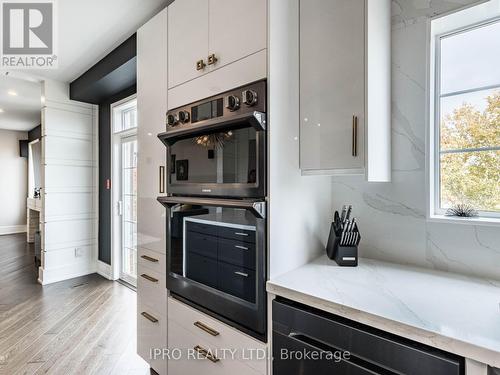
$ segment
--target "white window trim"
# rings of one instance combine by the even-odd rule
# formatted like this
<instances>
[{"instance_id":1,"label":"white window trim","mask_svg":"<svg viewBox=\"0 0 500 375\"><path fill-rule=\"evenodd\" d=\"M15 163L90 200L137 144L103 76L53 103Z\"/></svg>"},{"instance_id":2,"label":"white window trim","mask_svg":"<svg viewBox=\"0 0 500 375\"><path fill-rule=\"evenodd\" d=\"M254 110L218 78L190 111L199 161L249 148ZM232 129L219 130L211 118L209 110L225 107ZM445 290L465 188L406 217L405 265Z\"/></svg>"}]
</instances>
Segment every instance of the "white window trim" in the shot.
<instances>
[{"instance_id":1,"label":"white window trim","mask_svg":"<svg viewBox=\"0 0 500 375\"><path fill-rule=\"evenodd\" d=\"M480 27L500 20L500 0L491 0L481 4L470 7L449 15L441 16L432 20L428 26L429 33L428 80L427 116L428 120L427 132L427 156L426 160L427 178L427 220L431 222L443 222L460 224L500 226L500 213L494 212L479 212L479 217L467 218L445 216L445 210L439 207L439 175L440 171L439 162L440 117L438 99L436 93L440 91L439 46L438 40L443 37L453 35L475 27Z\"/></svg>"},{"instance_id":2,"label":"white window trim","mask_svg":"<svg viewBox=\"0 0 500 375\"><path fill-rule=\"evenodd\" d=\"M138 127L115 132L114 129L114 115L115 109L122 106L125 104L137 99L137 94L133 94L110 105L110 125L111 135L110 139L111 159L111 200L110 204L111 214L111 280L117 280L120 278L121 258L121 228L119 234L117 231L117 223L119 223L121 219L117 214L116 202L120 200L121 190L121 181L118 173L120 166L117 162L116 154L120 152L120 151L117 147L118 140L121 138L136 135L138 131Z\"/></svg>"}]
</instances>

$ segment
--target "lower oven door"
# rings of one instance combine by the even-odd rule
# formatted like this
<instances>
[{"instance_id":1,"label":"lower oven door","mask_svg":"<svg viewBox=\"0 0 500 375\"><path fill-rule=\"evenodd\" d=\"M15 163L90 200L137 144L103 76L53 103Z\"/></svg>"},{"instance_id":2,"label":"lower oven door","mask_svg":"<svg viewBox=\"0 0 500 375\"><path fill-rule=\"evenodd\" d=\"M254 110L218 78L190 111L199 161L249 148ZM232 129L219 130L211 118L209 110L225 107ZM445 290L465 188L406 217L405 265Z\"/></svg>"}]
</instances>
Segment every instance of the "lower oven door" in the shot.
<instances>
[{"instance_id":1,"label":"lower oven door","mask_svg":"<svg viewBox=\"0 0 500 375\"><path fill-rule=\"evenodd\" d=\"M266 341L266 304L265 285L267 272L266 267L266 241L265 202L253 200L236 200L187 197L161 197L157 199L167 208L167 287L173 295L257 338Z\"/></svg>"}]
</instances>

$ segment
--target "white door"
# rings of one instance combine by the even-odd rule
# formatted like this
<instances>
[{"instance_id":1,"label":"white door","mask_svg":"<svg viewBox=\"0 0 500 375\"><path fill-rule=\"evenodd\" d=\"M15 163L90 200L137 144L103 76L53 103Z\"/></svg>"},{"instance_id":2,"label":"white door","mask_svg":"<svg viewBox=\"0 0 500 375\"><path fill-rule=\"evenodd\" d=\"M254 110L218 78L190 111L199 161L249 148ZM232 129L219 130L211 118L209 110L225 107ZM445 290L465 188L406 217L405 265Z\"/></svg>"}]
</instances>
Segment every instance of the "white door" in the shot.
<instances>
[{"instance_id":1,"label":"white door","mask_svg":"<svg viewBox=\"0 0 500 375\"><path fill-rule=\"evenodd\" d=\"M209 68L216 69L243 58L266 48L267 42L267 0L209 0L209 33L208 44L209 54L215 54L218 61Z\"/></svg>"},{"instance_id":2,"label":"white door","mask_svg":"<svg viewBox=\"0 0 500 375\"><path fill-rule=\"evenodd\" d=\"M302 170L358 169L364 166L365 61L365 0L300 0L300 162ZM357 156L353 153L354 130L357 117Z\"/></svg>"},{"instance_id":3,"label":"white door","mask_svg":"<svg viewBox=\"0 0 500 375\"><path fill-rule=\"evenodd\" d=\"M119 278L133 286L137 285L137 156L138 152L137 137L137 100L133 97L122 100L112 105L112 125L113 129L112 148L112 213L112 266L114 279Z\"/></svg>"},{"instance_id":4,"label":"white door","mask_svg":"<svg viewBox=\"0 0 500 375\"><path fill-rule=\"evenodd\" d=\"M137 140L136 136L130 136L121 139L121 186L122 190L121 205L122 244L120 274L121 279L135 286L137 283Z\"/></svg>"},{"instance_id":5,"label":"white door","mask_svg":"<svg viewBox=\"0 0 500 375\"><path fill-rule=\"evenodd\" d=\"M202 60L206 65L208 54L208 0L176 0L168 8L168 87L170 88L198 77L208 72L208 68L197 70L197 61Z\"/></svg>"}]
</instances>

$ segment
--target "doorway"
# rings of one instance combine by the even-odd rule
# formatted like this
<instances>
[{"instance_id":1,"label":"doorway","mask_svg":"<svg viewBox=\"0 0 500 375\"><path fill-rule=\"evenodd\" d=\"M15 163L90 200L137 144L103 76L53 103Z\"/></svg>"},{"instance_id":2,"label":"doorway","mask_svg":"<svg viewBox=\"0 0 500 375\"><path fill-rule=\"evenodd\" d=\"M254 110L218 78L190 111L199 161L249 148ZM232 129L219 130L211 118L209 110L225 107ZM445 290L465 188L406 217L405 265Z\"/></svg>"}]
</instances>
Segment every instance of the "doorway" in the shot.
<instances>
[{"instance_id":1,"label":"doorway","mask_svg":"<svg viewBox=\"0 0 500 375\"><path fill-rule=\"evenodd\" d=\"M137 103L135 95L113 104L111 109L113 137L112 154L112 181L114 181L112 206L113 216L113 247L112 264L114 279L119 279L135 287L137 283L137 124Z\"/></svg>"}]
</instances>

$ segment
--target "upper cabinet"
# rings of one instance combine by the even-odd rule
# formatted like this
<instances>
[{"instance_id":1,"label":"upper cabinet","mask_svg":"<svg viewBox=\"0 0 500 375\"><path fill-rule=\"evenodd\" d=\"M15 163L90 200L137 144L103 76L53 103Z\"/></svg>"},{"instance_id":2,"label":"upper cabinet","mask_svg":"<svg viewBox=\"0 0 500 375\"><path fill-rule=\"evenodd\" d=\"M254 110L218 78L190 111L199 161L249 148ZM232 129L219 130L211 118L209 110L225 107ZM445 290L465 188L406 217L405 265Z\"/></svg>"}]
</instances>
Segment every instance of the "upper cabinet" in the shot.
<instances>
[{"instance_id":1,"label":"upper cabinet","mask_svg":"<svg viewBox=\"0 0 500 375\"><path fill-rule=\"evenodd\" d=\"M223 80L231 80L235 76L248 76L251 71L256 76L255 80L262 78L261 65L266 64L266 54L262 52L258 69L253 62L245 64L247 58L266 50L267 42L267 0L177 0L168 7L168 88L172 89L203 76L213 74L221 68L243 60L240 72L238 66L224 76ZM203 87L218 87L214 82L220 82L222 75L218 75L217 78L203 80ZM194 84L185 89L193 92L199 88ZM180 98L185 96L184 89L176 90ZM229 82L223 87L228 90L234 87L226 87ZM214 90L207 96L214 94Z\"/></svg>"},{"instance_id":2,"label":"upper cabinet","mask_svg":"<svg viewBox=\"0 0 500 375\"><path fill-rule=\"evenodd\" d=\"M363 0L300 0L300 165L304 174L366 174L368 181L390 181L391 168L390 129L390 0L373 1Z\"/></svg>"}]
</instances>

